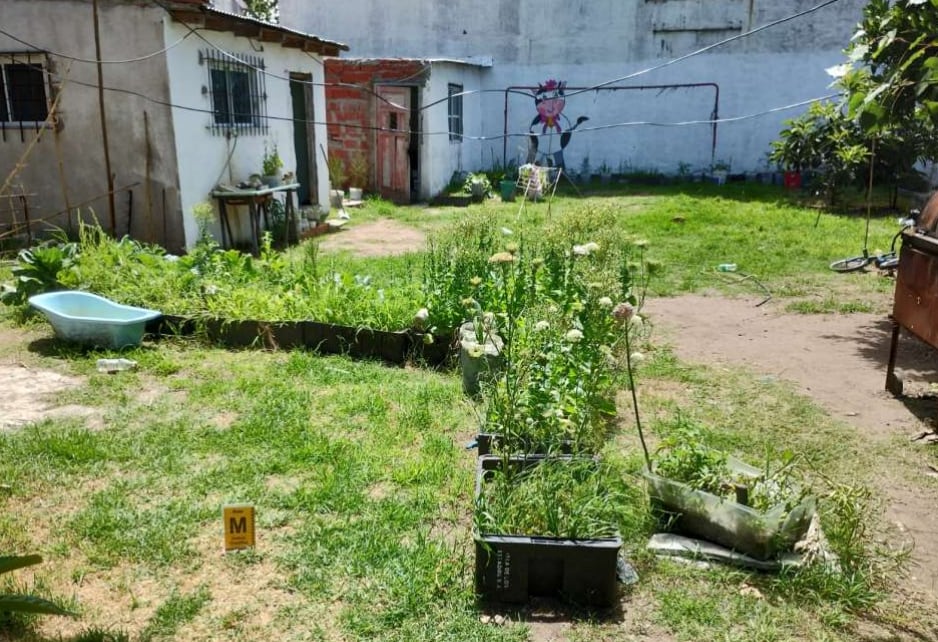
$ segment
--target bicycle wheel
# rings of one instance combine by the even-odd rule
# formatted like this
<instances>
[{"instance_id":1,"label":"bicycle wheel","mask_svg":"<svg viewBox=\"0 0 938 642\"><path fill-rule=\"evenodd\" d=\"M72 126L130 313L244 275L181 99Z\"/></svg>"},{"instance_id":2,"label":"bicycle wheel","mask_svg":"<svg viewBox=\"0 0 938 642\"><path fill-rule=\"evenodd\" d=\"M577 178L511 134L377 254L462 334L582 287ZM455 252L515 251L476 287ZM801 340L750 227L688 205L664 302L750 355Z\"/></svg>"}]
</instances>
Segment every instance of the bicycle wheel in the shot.
<instances>
[{"instance_id":1,"label":"bicycle wheel","mask_svg":"<svg viewBox=\"0 0 938 642\"><path fill-rule=\"evenodd\" d=\"M831 270L839 272L851 272L859 270L863 268L868 264L870 259L864 256L859 256L855 257L842 259L832 262L829 266Z\"/></svg>"},{"instance_id":2,"label":"bicycle wheel","mask_svg":"<svg viewBox=\"0 0 938 642\"><path fill-rule=\"evenodd\" d=\"M877 268L881 270L891 270L898 267L899 259L894 253L889 253L877 258L875 262Z\"/></svg>"}]
</instances>

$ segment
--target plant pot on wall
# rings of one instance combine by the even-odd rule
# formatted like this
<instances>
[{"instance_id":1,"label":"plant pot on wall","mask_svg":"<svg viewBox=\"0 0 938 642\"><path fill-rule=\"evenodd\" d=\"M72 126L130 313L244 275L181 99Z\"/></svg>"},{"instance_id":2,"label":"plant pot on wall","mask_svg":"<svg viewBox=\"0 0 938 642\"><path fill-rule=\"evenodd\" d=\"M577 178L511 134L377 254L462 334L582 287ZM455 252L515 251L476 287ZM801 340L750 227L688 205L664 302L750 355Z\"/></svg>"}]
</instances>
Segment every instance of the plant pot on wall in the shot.
<instances>
[{"instance_id":1,"label":"plant pot on wall","mask_svg":"<svg viewBox=\"0 0 938 642\"><path fill-rule=\"evenodd\" d=\"M273 188L274 187L279 187L282 183L280 175L266 175L261 177L262 182L265 186Z\"/></svg>"},{"instance_id":2,"label":"plant pot on wall","mask_svg":"<svg viewBox=\"0 0 938 642\"><path fill-rule=\"evenodd\" d=\"M349 187L349 200L353 202L358 202L363 200L363 189L359 187Z\"/></svg>"}]
</instances>

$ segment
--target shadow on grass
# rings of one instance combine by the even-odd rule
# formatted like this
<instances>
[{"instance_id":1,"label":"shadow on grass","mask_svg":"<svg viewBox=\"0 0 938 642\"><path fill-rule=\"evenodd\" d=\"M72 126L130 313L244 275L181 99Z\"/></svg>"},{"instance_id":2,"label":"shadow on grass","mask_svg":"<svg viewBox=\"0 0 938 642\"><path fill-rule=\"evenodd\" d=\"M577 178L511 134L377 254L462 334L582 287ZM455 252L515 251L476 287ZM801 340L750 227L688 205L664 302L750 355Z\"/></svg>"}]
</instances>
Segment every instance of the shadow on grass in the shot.
<instances>
[{"instance_id":1,"label":"shadow on grass","mask_svg":"<svg viewBox=\"0 0 938 642\"><path fill-rule=\"evenodd\" d=\"M31 341L26 348L31 352L47 357L66 359L83 358L90 356L110 357L119 354L127 357L157 351L158 347L154 345L141 344L121 350L106 350L101 348L64 341L53 337L44 337Z\"/></svg>"},{"instance_id":2,"label":"shadow on grass","mask_svg":"<svg viewBox=\"0 0 938 642\"><path fill-rule=\"evenodd\" d=\"M130 642L131 638L128 634L122 631L112 631L92 626L70 636L63 636L59 634L49 635L43 635L36 631L36 623L34 617L25 617L10 613L5 613L0 619L0 641L7 642Z\"/></svg>"},{"instance_id":3,"label":"shadow on grass","mask_svg":"<svg viewBox=\"0 0 938 642\"><path fill-rule=\"evenodd\" d=\"M722 185L705 182L669 182L661 184L630 182L602 185L597 183L575 184L561 180L556 195L570 198L587 198L658 197L683 195L700 199L710 198L749 203L781 204L786 206L812 208L822 215L850 218L864 217L866 213L865 193L849 193L841 204L830 208L810 187L795 190L787 189L781 186L750 182L732 182ZM898 209L891 207L889 193L876 189L871 210L871 218L888 218L906 214L909 208L920 203L900 203Z\"/></svg>"}]
</instances>

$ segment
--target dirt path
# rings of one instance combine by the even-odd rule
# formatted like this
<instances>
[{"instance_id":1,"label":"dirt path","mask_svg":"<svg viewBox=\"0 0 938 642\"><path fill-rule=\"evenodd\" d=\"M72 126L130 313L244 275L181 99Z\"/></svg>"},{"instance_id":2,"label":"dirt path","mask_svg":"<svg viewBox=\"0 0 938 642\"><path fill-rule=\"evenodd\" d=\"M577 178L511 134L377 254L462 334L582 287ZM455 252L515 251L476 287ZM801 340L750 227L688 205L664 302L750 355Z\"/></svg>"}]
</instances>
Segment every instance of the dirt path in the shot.
<instances>
[{"instance_id":1,"label":"dirt path","mask_svg":"<svg viewBox=\"0 0 938 642\"><path fill-rule=\"evenodd\" d=\"M897 399L883 389L892 326L884 315L862 314L838 315L811 315L787 314L771 303L757 308L758 299L732 299L694 295L650 300L644 308L656 327L657 341L671 344L679 358L689 362L743 366L756 374L788 380L832 415L856 427L872 441L919 434L929 426L938 411L938 400L913 394L928 389L928 382L938 382L938 353L903 333L899 346L897 364L907 382L905 399ZM938 605L938 490L926 481L924 464L921 471L896 470L896 462L882 461L876 475L889 500L888 516L914 539L911 587L929 592ZM922 484L908 481L921 472ZM909 449L937 447L910 444Z\"/></svg>"},{"instance_id":2,"label":"dirt path","mask_svg":"<svg viewBox=\"0 0 938 642\"><path fill-rule=\"evenodd\" d=\"M424 248L426 241L425 234L419 230L390 219L379 219L377 220L348 226L335 233L322 237L321 248L327 251L347 250L358 256L381 256L399 254Z\"/></svg>"}]
</instances>

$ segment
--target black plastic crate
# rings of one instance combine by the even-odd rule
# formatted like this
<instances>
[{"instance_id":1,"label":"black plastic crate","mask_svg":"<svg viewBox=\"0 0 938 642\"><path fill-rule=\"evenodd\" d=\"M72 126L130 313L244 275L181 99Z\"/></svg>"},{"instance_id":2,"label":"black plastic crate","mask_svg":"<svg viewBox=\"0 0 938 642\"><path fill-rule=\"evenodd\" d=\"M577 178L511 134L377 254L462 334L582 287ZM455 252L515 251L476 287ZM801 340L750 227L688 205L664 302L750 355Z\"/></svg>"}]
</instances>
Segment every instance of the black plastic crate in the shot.
<instances>
[{"instance_id":1,"label":"black plastic crate","mask_svg":"<svg viewBox=\"0 0 938 642\"><path fill-rule=\"evenodd\" d=\"M475 533L476 562L475 567L475 593L483 600L508 603L525 603L532 597L557 597L583 606L606 607L613 605L617 598L617 564L622 542L620 537L596 539L571 539L500 534ZM518 466L536 465L546 458L542 456L514 457L506 459L495 456L482 456L478 459L476 483L476 498L480 494L487 475L503 465Z\"/></svg>"}]
</instances>

